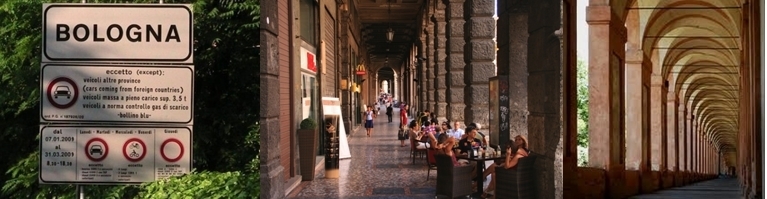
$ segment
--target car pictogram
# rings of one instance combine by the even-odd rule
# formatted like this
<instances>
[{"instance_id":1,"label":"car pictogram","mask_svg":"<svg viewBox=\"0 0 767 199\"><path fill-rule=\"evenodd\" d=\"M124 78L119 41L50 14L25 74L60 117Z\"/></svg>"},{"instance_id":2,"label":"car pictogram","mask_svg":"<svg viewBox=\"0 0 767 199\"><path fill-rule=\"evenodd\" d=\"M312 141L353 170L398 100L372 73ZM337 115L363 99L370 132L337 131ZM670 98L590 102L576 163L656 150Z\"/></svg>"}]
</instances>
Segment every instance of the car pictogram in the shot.
<instances>
[{"instance_id":1,"label":"car pictogram","mask_svg":"<svg viewBox=\"0 0 767 199\"><path fill-rule=\"evenodd\" d=\"M90 152L88 152L92 155L96 154L97 152L99 155L103 155L103 151L101 146L99 145L94 145L90 147Z\"/></svg>"},{"instance_id":2,"label":"car pictogram","mask_svg":"<svg viewBox=\"0 0 767 199\"><path fill-rule=\"evenodd\" d=\"M58 98L58 96L66 96L68 100L69 99L71 98L71 92L68 86L57 86L55 91L54 98Z\"/></svg>"}]
</instances>

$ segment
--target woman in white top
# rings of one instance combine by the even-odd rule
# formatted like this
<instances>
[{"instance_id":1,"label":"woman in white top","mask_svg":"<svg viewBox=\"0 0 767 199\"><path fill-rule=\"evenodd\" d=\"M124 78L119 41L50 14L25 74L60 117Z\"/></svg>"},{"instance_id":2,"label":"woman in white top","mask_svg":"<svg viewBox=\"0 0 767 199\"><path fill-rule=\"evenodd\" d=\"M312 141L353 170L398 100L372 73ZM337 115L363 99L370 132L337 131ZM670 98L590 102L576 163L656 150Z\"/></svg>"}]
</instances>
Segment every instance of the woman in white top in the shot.
<instances>
[{"instance_id":1,"label":"woman in white top","mask_svg":"<svg viewBox=\"0 0 767 199\"><path fill-rule=\"evenodd\" d=\"M367 136L370 137L372 132L373 126L373 119L376 118L376 115L373 110L372 106L368 106L367 109L367 111L365 113L366 120L365 125L365 127L367 131Z\"/></svg>"}]
</instances>

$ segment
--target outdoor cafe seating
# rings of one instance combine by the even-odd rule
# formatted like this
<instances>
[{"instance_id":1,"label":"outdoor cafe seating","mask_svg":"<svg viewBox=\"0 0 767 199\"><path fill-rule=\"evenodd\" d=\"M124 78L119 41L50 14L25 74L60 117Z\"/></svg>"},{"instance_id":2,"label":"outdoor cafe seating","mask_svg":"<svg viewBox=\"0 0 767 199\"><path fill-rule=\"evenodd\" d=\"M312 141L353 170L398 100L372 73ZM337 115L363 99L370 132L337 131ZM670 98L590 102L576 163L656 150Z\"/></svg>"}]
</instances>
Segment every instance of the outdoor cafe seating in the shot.
<instances>
[{"instance_id":1,"label":"outdoor cafe seating","mask_svg":"<svg viewBox=\"0 0 767 199\"><path fill-rule=\"evenodd\" d=\"M450 198L454 198L460 196L467 196L472 194L471 178L473 169L471 165L461 166L454 166L450 156L442 154L437 154L435 157L437 161L437 175L436 196L446 196Z\"/></svg>"}]
</instances>

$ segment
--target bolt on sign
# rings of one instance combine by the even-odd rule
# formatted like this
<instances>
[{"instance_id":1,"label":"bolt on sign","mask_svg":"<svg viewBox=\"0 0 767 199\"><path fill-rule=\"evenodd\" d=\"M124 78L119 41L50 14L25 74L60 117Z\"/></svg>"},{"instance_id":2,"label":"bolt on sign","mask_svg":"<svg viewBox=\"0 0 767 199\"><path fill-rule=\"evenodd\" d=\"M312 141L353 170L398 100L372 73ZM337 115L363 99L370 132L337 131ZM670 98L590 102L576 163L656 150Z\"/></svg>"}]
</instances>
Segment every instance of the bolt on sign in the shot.
<instances>
[{"instance_id":1,"label":"bolt on sign","mask_svg":"<svg viewBox=\"0 0 767 199\"><path fill-rule=\"evenodd\" d=\"M193 115L194 106L193 19L192 6L188 4L43 4L42 53L40 80L40 152L40 173L38 177L41 184L137 184L185 174L191 172Z\"/></svg>"}]
</instances>

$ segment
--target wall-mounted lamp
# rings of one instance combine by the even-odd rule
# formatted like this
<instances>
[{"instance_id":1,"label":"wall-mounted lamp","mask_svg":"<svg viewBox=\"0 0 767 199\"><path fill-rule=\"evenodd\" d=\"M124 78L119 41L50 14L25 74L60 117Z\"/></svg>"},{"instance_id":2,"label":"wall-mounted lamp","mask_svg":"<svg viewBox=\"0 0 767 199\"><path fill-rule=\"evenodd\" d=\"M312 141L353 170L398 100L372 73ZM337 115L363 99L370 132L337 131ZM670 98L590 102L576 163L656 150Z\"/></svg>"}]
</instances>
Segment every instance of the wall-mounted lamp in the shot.
<instances>
[{"instance_id":1,"label":"wall-mounted lamp","mask_svg":"<svg viewBox=\"0 0 767 199\"><path fill-rule=\"evenodd\" d=\"M339 5L340 10L344 11L348 11L348 8L346 3L343 2L342 1Z\"/></svg>"}]
</instances>

